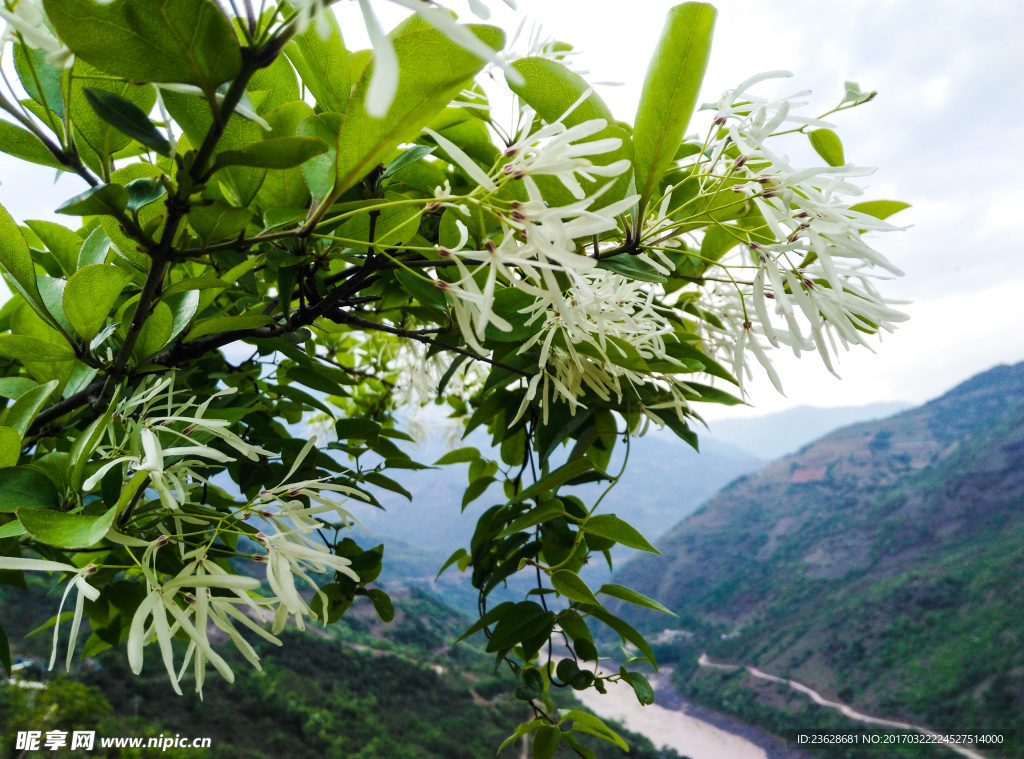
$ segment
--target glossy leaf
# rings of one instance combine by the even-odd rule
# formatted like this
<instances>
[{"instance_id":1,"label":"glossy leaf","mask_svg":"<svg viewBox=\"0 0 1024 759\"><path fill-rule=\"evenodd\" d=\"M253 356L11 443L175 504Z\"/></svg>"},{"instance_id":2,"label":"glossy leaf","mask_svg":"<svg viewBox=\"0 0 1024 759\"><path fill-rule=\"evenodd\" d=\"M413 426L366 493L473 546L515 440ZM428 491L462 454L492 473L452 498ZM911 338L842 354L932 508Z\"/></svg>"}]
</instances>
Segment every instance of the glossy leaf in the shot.
<instances>
[{"instance_id":1,"label":"glossy leaf","mask_svg":"<svg viewBox=\"0 0 1024 759\"><path fill-rule=\"evenodd\" d=\"M57 207L56 213L76 216L109 215L116 216L127 208L128 192L123 186L115 184L103 184L94 187L74 197Z\"/></svg>"},{"instance_id":2,"label":"glossy leaf","mask_svg":"<svg viewBox=\"0 0 1024 759\"><path fill-rule=\"evenodd\" d=\"M218 85L235 77L241 69L241 54L237 40L229 22L214 0L149 0L143 3L127 0L98 3L93 0L43 0L47 15L61 38L76 55L107 74L135 81L190 84L212 93Z\"/></svg>"},{"instance_id":3,"label":"glossy leaf","mask_svg":"<svg viewBox=\"0 0 1024 759\"><path fill-rule=\"evenodd\" d=\"M638 530L613 514L598 514L588 519L580 528L585 532L609 539L631 548L661 554Z\"/></svg>"},{"instance_id":4,"label":"glossy leaf","mask_svg":"<svg viewBox=\"0 0 1024 759\"><path fill-rule=\"evenodd\" d=\"M673 161L695 109L710 55L712 37L716 14L714 7L705 3L688 2L671 9L647 71L639 102L633 136L635 161L636 187L641 196L640 205L644 206L657 190L661 177Z\"/></svg>"},{"instance_id":5,"label":"glossy leaf","mask_svg":"<svg viewBox=\"0 0 1024 759\"><path fill-rule=\"evenodd\" d=\"M599 588L597 592L632 604L641 606L675 616L670 610L660 603L632 589L616 584L604 584Z\"/></svg>"},{"instance_id":6,"label":"glossy leaf","mask_svg":"<svg viewBox=\"0 0 1024 759\"><path fill-rule=\"evenodd\" d=\"M212 171L233 165L276 169L286 169L296 167L309 160L328 151L328 144L322 140L312 137L291 136L273 138L254 143L237 150L229 150L219 153Z\"/></svg>"},{"instance_id":7,"label":"glossy leaf","mask_svg":"<svg viewBox=\"0 0 1024 759\"><path fill-rule=\"evenodd\" d=\"M5 334L0 336L0 356L17 359L23 362L38 362L71 361L77 358L71 346L65 343L61 344L49 342L35 337Z\"/></svg>"},{"instance_id":8,"label":"glossy leaf","mask_svg":"<svg viewBox=\"0 0 1024 759\"><path fill-rule=\"evenodd\" d=\"M28 534L37 540L58 548L69 549L82 549L92 547L104 537L112 525L118 507L114 506L102 514L94 515L74 514L46 509L20 507L17 511L17 515Z\"/></svg>"},{"instance_id":9,"label":"glossy leaf","mask_svg":"<svg viewBox=\"0 0 1024 759\"><path fill-rule=\"evenodd\" d=\"M14 513L20 509L53 509L59 506L60 498L55 486L46 476L37 470L28 467L0 468L0 513Z\"/></svg>"},{"instance_id":10,"label":"glossy leaf","mask_svg":"<svg viewBox=\"0 0 1024 759\"><path fill-rule=\"evenodd\" d=\"M553 588L561 594L572 601L596 605L601 604L584 580L575 573L569 570L557 570L550 575L550 580Z\"/></svg>"},{"instance_id":11,"label":"glossy leaf","mask_svg":"<svg viewBox=\"0 0 1024 759\"><path fill-rule=\"evenodd\" d=\"M83 267L70 278L64 291L63 300L64 311L76 333L88 342L99 333L123 290L132 279L130 274L118 266L102 264Z\"/></svg>"},{"instance_id":12,"label":"glossy leaf","mask_svg":"<svg viewBox=\"0 0 1024 759\"><path fill-rule=\"evenodd\" d=\"M171 146L168 140L157 128L144 112L129 100L111 92L86 88L84 92L84 96L97 114L105 121L123 133L160 154L166 156L171 155Z\"/></svg>"}]
</instances>

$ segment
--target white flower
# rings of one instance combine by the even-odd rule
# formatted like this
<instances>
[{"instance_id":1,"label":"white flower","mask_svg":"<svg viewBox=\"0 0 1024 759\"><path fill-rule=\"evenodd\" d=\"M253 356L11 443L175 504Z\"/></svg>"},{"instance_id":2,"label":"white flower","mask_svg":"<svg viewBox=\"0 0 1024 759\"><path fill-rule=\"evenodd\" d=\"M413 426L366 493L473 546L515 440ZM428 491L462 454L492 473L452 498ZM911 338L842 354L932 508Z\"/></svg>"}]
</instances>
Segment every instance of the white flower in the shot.
<instances>
[{"instance_id":1,"label":"white flower","mask_svg":"<svg viewBox=\"0 0 1024 759\"><path fill-rule=\"evenodd\" d=\"M358 582L358 575L350 568L351 560L332 553L324 546L306 538L300 531L267 535L261 532L256 537L267 548L267 581L280 603L273 627L274 634L283 630L287 615L293 615L296 625L300 630L305 629L303 617L307 616L314 620L319 618L299 593L295 581L296 575L307 583L317 594L321 594L319 587L305 572L310 571L320 573L339 572Z\"/></svg>"},{"instance_id":2,"label":"white flower","mask_svg":"<svg viewBox=\"0 0 1024 759\"><path fill-rule=\"evenodd\" d=\"M76 603L67 650L66 667L69 671L76 644L86 599L93 601L100 597L100 591L87 583L85 578L97 571L98 567L94 563L81 568L72 565L53 561L0 556L0 570L27 571L65 572L73 575L64 591L57 611L49 669L52 670L56 660L58 646L60 622L64 604L72 588L77 590Z\"/></svg>"},{"instance_id":3,"label":"white flower","mask_svg":"<svg viewBox=\"0 0 1024 759\"><path fill-rule=\"evenodd\" d=\"M505 151L505 156L511 160L503 166L503 172L508 176L517 179L533 175L555 175L578 200L587 197L576 175L592 182L595 176L613 177L621 174L631 167L630 161L624 159L605 166L596 165L586 157L615 151L621 147L622 140L616 137L585 141L607 127L607 120L600 118L592 119L567 128L562 120L574 109L570 108L558 121L541 127L535 132L522 136ZM533 119L527 119L528 126Z\"/></svg>"},{"instance_id":4,"label":"white flower","mask_svg":"<svg viewBox=\"0 0 1024 759\"><path fill-rule=\"evenodd\" d=\"M0 2L0 17L8 23L0 41L0 46L7 41L20 38L28 47L46 52L48 60L55 64L66 68L71 66L74 60L72 52L55 36L41 0L14 0L13 9Z\"/></svg>"},{"instance_id":5,"label":"white flower","mask_svg":"<svg viewBox=\"0 0 1024 759\"><path fill-rule=\"evenodd\" d=\"M197 690L201 692L206 662L211 663L228 682L233 682L234 675L227 663L213 648L208 638L207 625L208 605L196 606L187 612L180 607L174 597L185 588L196 589L192 597L208 599L208 588L218 588L232 591L245 600L244 591L255 589L260 583L254 578L229 574L214 565L200 551L172 580L162 583L155 568L157 551L167 540L156 540L143 555L143 570L148 592L132 618L126 647L129 664L135 674L141 673L145 646L156 639L163 663L175 692L181 695L180 681L185 667L179 672L175 669L171 640L177 629L181 630L191 639L184 665L195 655ZM189 616L196 614L195 623Z\"/></svg>"}]
</instances>

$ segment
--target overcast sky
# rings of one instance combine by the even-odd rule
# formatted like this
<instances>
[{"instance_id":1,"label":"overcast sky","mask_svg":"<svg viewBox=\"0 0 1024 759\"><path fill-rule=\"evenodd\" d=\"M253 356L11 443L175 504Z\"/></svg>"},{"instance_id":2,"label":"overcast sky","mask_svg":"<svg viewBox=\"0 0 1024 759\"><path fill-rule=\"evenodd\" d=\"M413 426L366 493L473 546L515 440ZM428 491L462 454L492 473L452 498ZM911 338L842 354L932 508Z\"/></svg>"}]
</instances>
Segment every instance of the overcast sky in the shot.
<instances>
[{"instance_id":1,"label":"overcast sky","mask_svg":"<svg viewBox=\"0 0 1024 759\"><path fill-rule=\"evenodd\" d=\"M905 278L887 284L886 294L913 302L903 308L913 317L871 353L862 350L840 357L841 382L829 375L814 356L796 360L780 355L777 361L788 396L780 397L765 380L751 385L753 408L739 413L763 413L805 403L830 407L890 400L924 401L991 366L1024 360L1024 276L1020 222L1024 215L1024 120L1020 119L1024 96L1024 4L1016 0L987 0L983 3L897 0L772 0L721 0L712 56L702 99L709 102L753 73L784 68L796 74L774 93L812 89L815 113L826 110L840 100L845 79L880 92L875 101L835 119L850 162L880 169L866 181L866 198L902 199L914 206L892 220L912 229L879 237L875 246L906 272ZM541 20L547 33L583 50L573 65L589 71L589 81L621 81L625 86L599 88L618 118L632 121L649 56L671 3L660 0L520 0L515 15L496 0L489 0L499 24L512 29L522 17ZM72 177L53 183L53 173L1 156L0 161L0 202L17 218L52 218L49 209L79 190ZM356 3L339 3L349 47L363 42L348 21ZM381 16L394 23L402 16L396 10Z\"/></svg>"}]
</instances>

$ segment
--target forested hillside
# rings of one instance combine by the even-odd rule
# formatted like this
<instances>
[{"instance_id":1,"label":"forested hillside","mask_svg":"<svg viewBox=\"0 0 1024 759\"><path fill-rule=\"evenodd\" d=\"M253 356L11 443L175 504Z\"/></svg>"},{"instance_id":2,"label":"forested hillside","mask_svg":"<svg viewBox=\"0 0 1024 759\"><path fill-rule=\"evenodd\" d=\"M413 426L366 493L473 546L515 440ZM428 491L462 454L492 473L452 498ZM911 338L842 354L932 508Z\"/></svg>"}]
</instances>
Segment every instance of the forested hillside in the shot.
<instances>
[{"instance_id":1,"label":"forested hillside","mask_svg":"<svg viewBox=\"0 0 1024 759\"><path fill-rule=\"evenodd\" d=\"M870 713L916 720L940 730L1024 731L1024 365L998 367L974 378L929 404L881 421L860 424L837 431L752 475L741 477L672 530L659 542L665 558L643 556L620 569L620 581L659 599L681 615L668 624L687 630L660 646L663 654L680 660L675 677L684 694L776 727L807 723L813 711L805 697L754 684L748 676L697 669L696 657L703 649L718 659L752 665L802 682ZM634 613L633 620L648 629L666 627L665 617Z\"/></svg>"}]
</instances>

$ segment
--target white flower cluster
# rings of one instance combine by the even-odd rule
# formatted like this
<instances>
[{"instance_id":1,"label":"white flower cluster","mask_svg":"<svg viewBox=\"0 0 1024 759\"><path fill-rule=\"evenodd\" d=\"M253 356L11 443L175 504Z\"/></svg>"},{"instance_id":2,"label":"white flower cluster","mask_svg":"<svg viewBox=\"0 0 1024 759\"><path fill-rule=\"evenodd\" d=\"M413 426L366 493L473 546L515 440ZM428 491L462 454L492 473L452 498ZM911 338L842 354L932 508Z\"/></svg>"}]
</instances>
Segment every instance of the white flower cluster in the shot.
<instances>
[{"instance_id":1,"label":"white flower cluster","mask_svg":"<svg viewBox=\"0 0 1024 759\"><path fill-rule=\"evenodd\" d=\"M236 393L236 388L227 388L200 402L195 397L183 402L176 402L173 371L158 381L144 385L134 394L120 403L114 416L115 424L108 425L106 433L108 445L99 447L99 452L108 460L83 483L84 492L93 491L111 468L127 465L128 472L145 472L164 507L175 511L189 502L194 488L207 482L197 471L212 462L221 464L233 461L232 457L204 443L217 439L252 461L271 452L246 442L230 431L230 421L209 416L209 407L215 398Z\"/></svg>"},{"instance_id":2,"label":"white flower cluster","mask_svg":"<svg viewBox=\"0 0 1024 759\"><path fill-rule=\"evenodd\" d=\"M774 152L765 142L784 126L828 128L831 124L792 113L806 92L773 102L752 94L749 89L763 80L790 75L785 72L769 72L749 79L720 99L712 126L716 133L706 150L711 159L700 168L706 193L728 189L755 206L765 221L756 238L751 237L717 264L733 281L711 285L708 307L722 318L724 329L709 328L708 342L728 357L740 382L749 372L745 358L752 353L780 393L783 387L767 353L768 347L788 346L796 353L816 350L830 371L835 372L832 358L841 346L868 345L868 337L882 330L890 332L907 317L880 296L872 281L900 276L902 272L863 240L862 232L898 230L887 222L851 208L847 197L862 195L861 188L847 180L874 172L853 165L795 168L786 156Z\"/></svg>"},{"instance_id":3,"label":"white flower cluster","mask_svg":"<svg viewBox=\"0 0 1024 759\"><path fill-rule=\"evenodd\" d=\"M155 640L175 691L181 693L179 682L190 663L194 665L197 692L201 692L207 664L212 664L229 682L234 679L230 668L209 642L210 625L222 630L251 664L259 669L259 656L239 632L238 624L279 646L277 636L291 616L298 629L304 629L304 619L318 620L318 615L296 587L298 578L326 603L326 598L310 574L342 574L358 582L349 559L337 555L318 538L323 514L334 514L347 526L354 520L335 497L366 497L356 489L321 479L291 480L300 466L316 447L316 437L307 442L278 486L262 490L253 500L231 513L210 519L193 510L183 512L196 482L207 482L193 470L210 462L222 464L233 460L207 445L167 445L167 440L202 435L220 440L249 459L271 453L248 444L228 430L228 422L210 417L209 404L226 390L205 400L176 401L173 374L146 385L118 406L106 433L111 445L100 454L133 450L104 464L84 485L86 491L96 486L110 469L127 464L130 474L142 473L171 519L157 524L160 537L147 541L132 535L132 523L109 531L106 539L130 549L144 549L132 572L143 577L148 592L132 618L127 646L130 666L136 674L141 671L144 647ZM250 557L266 566L266 581L274 595L264 598L253 593L261 585L257 578L231 573L209 554L218 534L228 532L243 534L239 522L256 517L268 526L253 536L265 552ZM72 588L78 591L65 664L70 667L81 623L85 599L96 600L101 592L87 580L103 567L92 564L83 567L46 560L0 557L0 570L63 572L71 575L60 604L58 619ZM157 565L157 552L165 546L178 552L184 568L168 579ZM180 667L175 666L171 639L182 631L190 642ZM181 537L184 523L188 533L209 535L199 546L188 547ZM60 624L55 625L51 669L56 661ZM272 620L271 633L264 630L260 623ZM147 511L147 522L155 513Z\"/></svg>"}]
</instances>

